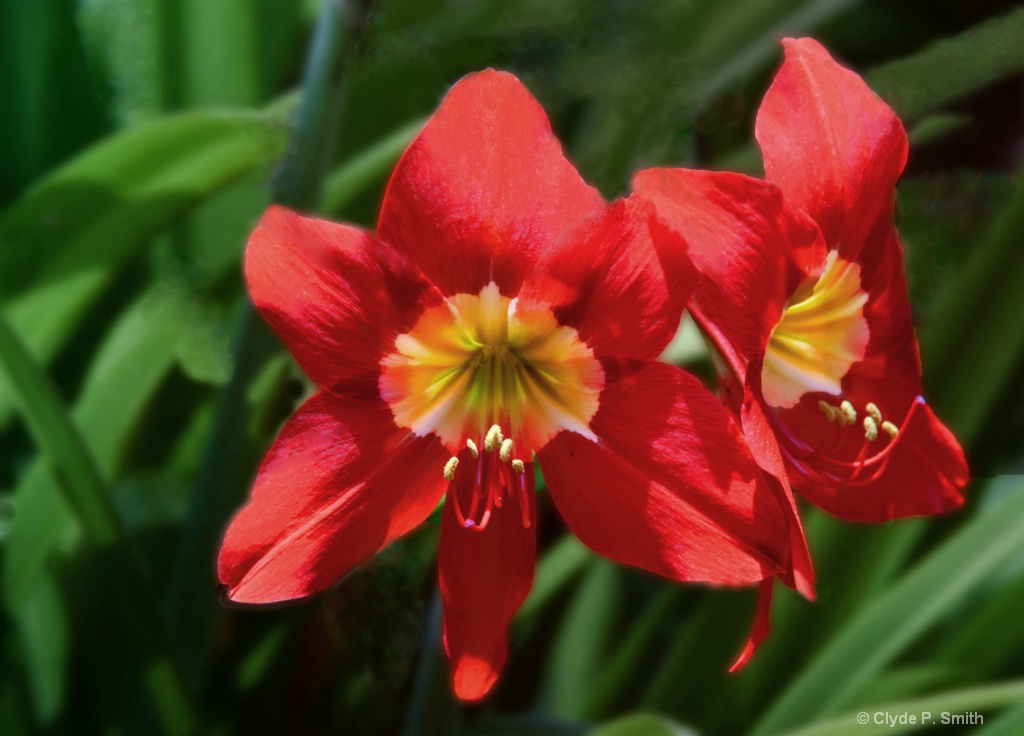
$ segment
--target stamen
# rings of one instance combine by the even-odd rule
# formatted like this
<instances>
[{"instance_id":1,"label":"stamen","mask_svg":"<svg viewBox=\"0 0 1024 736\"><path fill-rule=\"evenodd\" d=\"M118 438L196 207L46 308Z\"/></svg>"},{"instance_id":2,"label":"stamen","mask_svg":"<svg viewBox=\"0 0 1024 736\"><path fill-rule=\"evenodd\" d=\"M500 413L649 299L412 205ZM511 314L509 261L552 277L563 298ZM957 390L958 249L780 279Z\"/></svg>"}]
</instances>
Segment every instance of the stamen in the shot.
<instances>
[{"instance_id":1,"label":"stamen","mask_svg":"<svg viewBox=\"0 0 1024 736\"><path fill-rule=\"evenodd\" d=\"M459 463L458 457L453 456L445 463L443 474L444 479L450 482L454 480L455 471Z\"/></svg>"},{"instance_id":2,"label":"stamen","mask_svg":"<svg viewBox=\"0 0 1024 736\"><path fill-rule=\"evenodd\" d=\"M471 453L474 458L479 458L479 451L477 446L472 439L467 439L466 444Z\"/></svg>"},{"instance_id":3,"label":"stamen","mask_svg":"<svg viewBox=\"0 0 1024 736\"><path fill-rule=\"evenodd\" d=\"M826 420L830 423L834 422L839 417L839 412L837 408L829 404L823 400L819 400L818 406L825 416Z\"/></svg>"},{"instance_id":4,"label":"stamen","mask_svg":"<svg viewBox=\"0 0 1024 736\"><path fill-rule=\"evenodd\" d=\"M787 460L799 472L813 482L828 486L843 487L862 486L876 481L886 470L890 459L902 435L898 426L889 421L883 421L880 426L871 415L863 419L865 434L859 451L852 460L844 460L830 455L832 450L812 446L795 435L792 430L774 410L767 414L780 441L779 446ZM871 455L867 454L869 445L878 438L879 430L886 433L891 440L883 448ZM903 421L904 427L911 422L916 411L925 404L923 397L918 397L912 404ZM846 421L845 414L840 420L841 425Z\"/></svg>"},{"instance_id":5,"label":"stamen","mask_svg":"<svg viewBox=\"0 0 1024 736\"><path fill-rule=\"evenodd\" d=\"M517 477L518 483L519 499L519 503L521 518L521 522L524 529L529 529L531 526L531 486L530 481L521 471ZM518 459L512 463L514 469L517 461L522 465L522 461Z\"/></svg>"},{"instance_id":6,"label":"stamen","mask_svg":"<svg viewBox=\"0 0 1024 736\"><path fill-rule=\"evenodd\" d=\"M484 445L485 451L492 452L497 449L502 444L503 440L502 432L500 426L494 423L488 431L485 437Z\"/></svg>"},{"instance_id":7,"label":"stamen","mask_svg":"<svg viewBox=\"0 0 1024 736\"><path fill-rule=\"evenodd\" d=\"M866 413L873 419L877 426L883 422L881 413L877 406L870 401L865 408Z\"/></svg>"},{"instance_id":8,"label":"stamen","mask_svg":"<svg viewBox=\"0 0 1024 736\"><path fill-rule=\"evenodd\" d=\"M840 417L840 422L842 426L849 426L856 422L857 417L857 413L850 401L844 400L840 405L839 409Z\"/></svg>"},{"instance_id":9,"label":"stamen","mask_svg":"<svg viewBox=\"0 0 1024 736\"><path fill-rule=\"evenodd\" d=\"M522 460L517 458L511 461L512 468L518 473L523 475L525 472L525 464Z\"/></svg>"},{"instance_id":10,"label":"stamen","mask_svg":"<svg viewBox=\"0 0 1024 736\"><path fill-rule=\"evenodd\" d=\"M500 448L499 457L502 462L510 462L512 447L513 443L511 439L505 439L502 443Z\"/></svg>"}]
</instances>

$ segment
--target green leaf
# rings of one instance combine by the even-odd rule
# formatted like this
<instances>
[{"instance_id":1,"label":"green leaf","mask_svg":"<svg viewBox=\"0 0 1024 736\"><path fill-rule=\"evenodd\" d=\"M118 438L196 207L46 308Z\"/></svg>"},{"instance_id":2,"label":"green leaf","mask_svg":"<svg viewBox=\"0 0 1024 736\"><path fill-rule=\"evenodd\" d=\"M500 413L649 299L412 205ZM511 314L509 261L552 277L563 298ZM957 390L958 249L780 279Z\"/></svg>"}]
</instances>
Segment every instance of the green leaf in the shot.
<instances>
[{"instance_id":1,"label":"green leaf","mask_svg":"<svg viewBox=\"0 0 1024 736\"><path fill-rule=\"evenodd\" d=\"M0 87L4 92L4 112L0 119L0 205L4 204L23 190L24 186L103 133L108 125L98 90L90 77L75 25L74 3L49 0L6 0L0 4Z\"/></svg>"},{"instance_id":2,"label":"green leaf","mask_svg":"<svg viewBox=\"0 0 1024 736\"><path fill-rule=\"evenodd\" d=\"M640 713L626 716L591 730L587 736L698 736L697 732L661 716L650 714Z\"/></svg>"},{"instance_id":3,"label":"green leaf","mask_svg":"<svg viewBox=\"0 0 1024 736\"><path fill-rule=\"evenodd\" d=\"M419 133L424 124L424 120L417 120L394 131L366 149L339 167L327 177L321 199L320 209L327 213L339 214L356 197L364 192L369 186L378 181L393 168L402 153Z\"/></svg>"},{"instance_id":4,"label":"green leaf","mask_svg":"<svg viewBox=\"0 0 1024 736\"><path fill-rule=\"evenodd\" d=\"M611 629L621 596L623 579L621 569L600 558L590 568L580 584L562 622L550 652L541 691L541 698L545 711L560 717L573 719L582 717L586 710L587 702L611 639Z\"/></svg>"},{"instance_id":5,"label":"green leaf","mask_svg":"<svg viewBox=\"0 0 1024 736\"><path fill-rule=\"evenodd\" d=\"M28 353L26 348L4 318L0 317L0 364L10 383L16 401L31 433L65 492L66 496L90 537L101 546L114 545L124 537L98 470L83 440L67 415L55 390Z\"/></svg>"},{"instance_id":6,"label":"green leaf","mask_svg":"<svg viewBox=\"0 0 1024 736\"><path fill-rule=\"evenodd\" d=\"M980 728L975 731L976 735L985 736L1019 736L1024 730L1024 705L1018 705Z\"/></svg>"},{"instance_id":7,"label":"green leaf","mask_svg":"<svg viewBox=\"0 0 1024 736\"><path fill-rule=\"evenodd\" d=\"M583 713L588 718L597 719L614 709L618 698L636 681L636 673L641 670L643 657L648 654L653 642L666 620L673 612L680 597L680 588L670 584L663 586L641 615L628 626L628 633L606 664L600 667L593 686L588 693Z\"/></svg>"},{"instance_id":8,"label":"green leaf","mask_svg":"<svg viewBox=\"0 0 1024 736\"><path fill-rule=\"evenodd\" d=\"M178 331L183 326L177 313L156 288L146 294L125 311L106 337L87 375L73 414L76 425L80 427L102 478L111 480L118 465L122 450L147 402L174 363ZM16 489L17 516L8 539L3 582L5 599L12 609L18 609L38 578L46 573L46 561L51 552L74 538L76 531L71 511L42 461L38 461L26 470Z\"/></svg>"},{"instance_id":9,"label":"green leaf","mask_svg":"<svg viewBox=\"0 0 1024 736\"><path fill-rule=\"evenodd\" d=\"M101 516L101 530L119 527L101 478L112 476L124 443L146 402L174 361L175 339L163 319L168 311L154 309L152 298L143 298L124 314L103 345L87 377L73 417L87 432L89 448L74 438L74 428L59 416L55 398L42 389L35 400L36 412L54 414L47 421L37 420L52 435L65 435L49 440L50 453L62 451L62 462L71 464L60 477L72 478L76 485L70 489L79 504L89 508L89 517ZM36 715L45 723L59 711L62 701L67 641L60 623L67 616L47 562L54 552L74 543L80 525L65 496L69 487L58 484L40 460L26 471L16 491L17 515L11 529L4 560L4 599L22 637ZM41 383L28 373L22 381ZM91 471L89 449L97 460ZM155 609L134 615L156 615ZM127 544L118 531L117 543ZM51 622L53 627L40 627L40 622ZM127 602L131 597L118 596Z\"/></svg>"},{"instance_id":10,"label":"green leaf","mask_svg":"<svg viewBox=\"0 0 1024 736\"><path fill-rule=\"evenodd\" d=\"M1024 293L1019 284L1019 274L1024 272L1024 251L1019 246L1024 236L1024 186L1019 175L1016 194L1006 209L1000 214L963 269L937 298L929 320L937 326L922 336L922 354L926 365L942 366L941 372L929 377L929 385L943 396L942 411L957 432L968 438L976 438L988 420L999 412L998 399L1009 386L1024 356Z\"/></svg>"},{"instance_id":11,"label":"green leaf","mask_svg":"<svg viewBox=\"0 0 1024 736\"><path fill-rule=\"evenodd\" d=\"M580 575L588 565L597 559L573 534L566 534L543 554L538 562L534 582L529 595L517 613L515 620L516 638L526 638L539 622L540 616L555 596Z\"/></svg>"},{"instance_id":12,"label":"green leaf","mask_svg":"<svg viewBox=\"0 0 1024 736\"><path fill-rule=\"evenodd\" d=\"M935 661L941 662L961 673L981 679L995 674L1005 663L1019 652L1024 641L1024 630L1019 626L1007 625L1007 621L1013 621L1024 608L1024 576L999 589L989 592L983 600L983 605L952 632L933 656Z\"/></svg>"},{"instance_id":13,"label":"green leaf","mask_svg":"<svg viewBox=\"0 0 1024 736\"><path fill-rule=\"evenodd\" d=\"M958 716L970 719L975 712L985 718L983 711L1018 703L1024 698L1024 680L1004 683L991 684L981 687L944 692L917 699L874 706L858 713L852 713L796 730L785 732L785 736L872 736L878 734L905 733L936 725L950 725L958 722L950 721L943 724L943 716ZM885 720L886 713L894 719L906 714L906 723L890 723ZM959 721L960 724L969 725L976 722L976 716L974 720ZM915 719L914 723L909 722L912 715ZM881 723L876 722L876 718L881 719Z\"/></svg>"},{"instance_id":14,"label":"green leaf","mask_svg":"<svg viewBox=\"0 0 1024 736\"><path fill-rule=\"evenodd\" d=\"M1019 553L1024 542L1024 486L1018 486L1014 494L992 508L983 511L909 572L895 585L841 630L786 689L756 726L754 734L776 733L824 715L834 714L845 708L870 679L933 625L956 604L996 573L1011 554Z\"/></svg>"},{"instance_id":15,"label":"green leaf","mask_svg":"<svg viewBox=\"0 0 1024 736\"><path fill-rule=\"evenodd\" d=\"M867 75L868 84L893 106L904 121L920 119L923 115L984 87L1024 70L1024 46L1019 42L1024 33L1024 9L1018 9L1005 15L987 20L956 36L935 42L922 51L876 68Z\"/></svg>"},{"instance_id":16,"label":"green leaf","mask_svg":"<svg viewBox=\"0 0 1024 736\"><path fill-rule=\"evenodd\" d=\"M44 575L36 580L22 608L16 612L15 625L28 665L27 670L34 710L41 723L50 723L58 714L63 704L68 640L68 624L57 587L49 575Z\"/></svg>"},{"instance_id":17,"label":"green leaf","mask_svg":"<svg viewBox=\"0 0 1024 736\"><path fill-rule=\"evenodd\" d=\"M262 116L250 113L193 113L167 118L133 128L96 146L39 184L0 216L0 304L14 329L23 336L32 355L44 363L54 356L91 304L100 295L128 258L183 213L244 174L266 167L283 148L283 131L268 123ZM0 424L10 415L10 398L0 381Z\"/></svg>"}]
</instances>

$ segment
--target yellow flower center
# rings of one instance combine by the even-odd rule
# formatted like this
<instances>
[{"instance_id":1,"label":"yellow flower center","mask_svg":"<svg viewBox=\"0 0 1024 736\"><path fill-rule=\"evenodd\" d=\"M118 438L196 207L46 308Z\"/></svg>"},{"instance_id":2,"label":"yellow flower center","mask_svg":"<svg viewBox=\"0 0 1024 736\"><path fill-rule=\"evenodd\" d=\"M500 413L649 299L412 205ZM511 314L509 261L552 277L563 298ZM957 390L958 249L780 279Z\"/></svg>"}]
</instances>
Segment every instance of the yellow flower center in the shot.
<instances>
[{"instance_id":1,"label":"yellow flower center","mask_svg":"<svg viewBox=\"0 0 1024 736\"><path fill-rule=\"evenodd\" d=\"M384 358L379 383L381 394L392 410L397 424L423 436L434 431L453 453L485 437L493 424L509 431L517 456L529 458L560 431L568 429L594 439L588 425L598 408L600 390L604 388L604 370L574 329L559 325L550 308L518 312L517 301L501 295L494 281L476 294L457 294L425 312L413 328L396 339L395 351Z\"/></svg>"},{"instance_id":2,"label":"yellow flower center","mask_svg":"<svg viewBox=\"0 0 1024 736\"><path fill-rule=\"evenodd\" d=\"M767 347L762 373L762 390L767 403L773 407L792 408L806 393L821 392L836 395L841 394L841 381L852 365L864 357L869 338L869 329L863 311L869 295L861 288L861 270L859 265L839 258L835 251L831 251L826 260L824 272L815 280L809 280L797 290L773 331Z\"/></svg>"}]
</instances>

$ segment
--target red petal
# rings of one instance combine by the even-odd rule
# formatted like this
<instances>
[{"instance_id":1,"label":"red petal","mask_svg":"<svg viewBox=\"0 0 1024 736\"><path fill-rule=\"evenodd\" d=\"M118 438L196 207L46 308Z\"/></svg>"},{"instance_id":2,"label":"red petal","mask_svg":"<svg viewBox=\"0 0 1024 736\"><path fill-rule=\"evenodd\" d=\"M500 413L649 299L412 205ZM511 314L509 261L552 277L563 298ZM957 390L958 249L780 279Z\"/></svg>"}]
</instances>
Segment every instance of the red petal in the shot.
<instances>
[{"instance_id":1,"label":"red petal","mask_svg":"<svg viewBox=\"0 0 1024 736\"><path fill-rule=\"evenodd\" d=\"M385 404L341 399L321 391L306 402L284 426L259 471L250 501L231 522L222 544L218 564L219 577L234 602L267 603L303 597L329 587L359 563L427 518L445 491L442 470L448 455L436 437L416 437L396 426Z\"/></svg>"},{"instance_id":2,"label":"red petal","mask_svg":"<svg viewBox=\"0 0 1024 736\"><path fill-rule=\"evenodd\" d=\"M655 221L652 206L635 198L617 201L588 219L555 248L549 251L524 285L518 304L519 309L528 310L534 305L552 308L559 323L575 328L584 342L599 356L652 360L662 353L675 334L684 306L696 283L697 274L688 257L685 242ZM658 239L667 243L661 260L652 242L652 228Z\"/></svg>"},{"instance_id":3,"label":"red petal","mask_svg":"<svg viewBox=\"0 0 1024 736\"><path fill-rule=\"evenodd\" d=\"M765 409L753 396L749 389L744 392L744 400L740 413L744 436L752 455L768 477L769 482L774 482L776 493L785 503L791 546L791 569L779 577L787 584L812 601L815 597L813 565L786 467L774 434L764 414ZM760 372L760 361L755 361L755 365Z\"/></svg>"},{"instance_id":4,"label":"red petal","mask_svg":"<svg viewBox=\"0 0 1024 736\"><path fill-rule=\"evenodd\" d=\"M286 344L306 374L323 389L337 391L345 384L355 383L376 395L380 358L393 349L396 336L409 330L426 307L440 302L440 294L400 256L375 242L371 235L353 227L301 216L282 207L270 206L251 236L246 253L245 268L250 296L263 317Z\"/></svg>"},{"instance_id":5,"label":"red petal","mask_svg":"<svg viewBox=\"0 0 1024 736\"><path fill-rule=\"evenodd\" d=\"M756 137L763 150L767 178L779 184L789 204L805 210L819 225L830 248L837 248L843 258L853 261L867 241L867 231L879 215L892 212L895 183L905 164L908 147L906 134L896 115L855 73L838 65L818 42L811 39L785 39L785 61L763 101L756 120Z\"/></svg>"},{"instance_id":6,"label":"red petal","mask_svg":"<svg viewBox=\"0 0 1024 736\"><path fill-rule=\"evenodd\" d=\"M870 237L871 249L861 252L862 284L870 296L864 310L871 334L864 359L854 364L842 381L842 395L861 411L869 402L876 404L884 418L900 426L921 392L921 369L912 322L903 263L903 253L891 223L884 216L877 219ZM899 444L881 478L867 485L834 487L818 485L795 471L792 475L793 488L824 509L844 519L860 521L885 521L895 518L939 513L954 508L962 502L961 491L969 476L959 444L925 406L917 411L909 426L902 428ZM827 424L817 406L818 394L806 396L794 409L781 411L780 417L799 439L812 447L827 447L823 454L846 461L854 461L864 441L860 425L845 430L849 436L836 448L835 443L836 429ZM752 448L759 446L752 434L750 417L744 414L744 428ZM879 452L887 440L869 445L869 453ZM759 388L752 375L749 380L756 396ZM912 462L921 463L919 468L913 469Z\"/></svg>"},{"instance_id":7,"label":"red petal","mask_svg":"<svg viewBox=\"0 0 1024 736\"><path fill-rule=\"evenodd\" d=\"M885 522L893 519L942 513L959 507L964 501L962 490L969 480L969 471L961 448L951 433L926 405L918 408L909 421L901 428L897 446L893 451L885 471L878 480L860 487L831 487L806 483L798 489L812 502L829 513L847 520L865 522Z\"/></svg>"},{"instance_id":8,"label":"red petal","mask_svg":"<svg viewBox=\"0 0 1024 736\"><path fill-rule=\"evenodd\" d=\"M659 219L687 242L693 262L702 276L690 310L738 370L752 358L763 353L772 331L779 321L787 301L804 276L804 264L821 265L826 251L816 226L804 217L785 211L778 188L773 184L738 174L677 169L653 169L638 173L632 183L637 194L655 205ZM679 246L669 240L655 239L659 254Z\"/></svg>"},{"instance_id":9,"label":"red petal","mask_svg":"<svg viewBox=\"0 0 1024 736\"><path fill-rule=\"evenodd\" d=\"M693 377L669 365L651 363L603 391L600 408L590 426L599 439L597 444L573 432L562 432L538 453L554 502L576 535L599 554L673 579L739 585L759 581L788 568L790 542L785 510L769 487L727 412Z\"/></svg>"},{"instance_id":10,"label":"red petal","mask_svg":"<svg viewBox=\"0 0 1024 736\"><path fill-rule=\"evenodd\" d=\"M766 640L771 631L770 618L770 612L775 580L768 578L760 584L758 601L751 633L744 649L730 668L729 672L736 672L742 668L748 663L762 643Z\"/></svg>"},{"instance_id":11,"label":"red petal","mask_svg":"<svg viewBox=\"0 0 1024 736\"><path fill-rule=\"evenodd\" d=\"M379 237L405 254L446 294L477 293L493 279L505 296L515 296L530 265L571 226L603 202L598 192L586 185L565 157L542 108L513 75L490 70L467 76L453 87L425 128L403 156L389 184L382 207L378 229Z\"/></svg>"},{"instance_id":12,"label":"red petal","mask_svg":"<svg viewBox=\"0 0 1024 736\"><path fill-rule=\"evenodd\" d=\"M869 297L864 309L870 335L864 359L853 366L843 382L844 392L860 405L870 401L882 407L884 412L898 412L901 416L921 392L921 368L917 343L913 325L904 266L904 255L890 218L879 218L870 236L871 247L861 253L862 285Z\"/></svg>"},{"instance_id":13,"label":"red petal","mask_svg":"<svg viewBox=\"0 0 1024 736\"><path fill-rule=\"evenodd\" d=\"M451 661L455 694L462 700L480 700L491 690L505 663L508 651L508 630L511 619L531 590L535 560L535 507L533 501L533 463L528 463L525 477L530 481L525 499L529 506L530 528L524 527L522 514L515 499L507 496L501 508L495 508L485 529L478 531L464 528L458 521L453 504L456 494L463 510L470 507L474 473L457 471L444 507L439 554L439 578L444 603L445 643Z\"/></svg>"}]
</instances>

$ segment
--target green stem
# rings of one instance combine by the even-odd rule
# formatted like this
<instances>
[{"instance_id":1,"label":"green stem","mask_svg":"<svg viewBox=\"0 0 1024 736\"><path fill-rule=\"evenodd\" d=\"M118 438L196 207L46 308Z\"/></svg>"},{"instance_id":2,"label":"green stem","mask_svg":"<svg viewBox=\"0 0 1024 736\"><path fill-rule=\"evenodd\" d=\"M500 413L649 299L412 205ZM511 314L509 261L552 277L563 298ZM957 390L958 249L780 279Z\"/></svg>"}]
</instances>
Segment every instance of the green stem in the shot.
<instances>
[{"instance_id":1,"label":"green stem","mask_svg":"<svg viewBox=\"0 0 1024 736\"><path fill-rule=\"evenodd\" d=\"M395 130L337 169L326 179L320 206L320 210L326 213L339 213L356 196L380 179L382 171L391 169L402 153L421 130L425 121L418 119Z\"/></svg>"},{"instance_id":2,"label":"green stem","mask_svg":"<svg viewBox=\"0 0 1024 736\"><path fill-rule=\"evenodd\" d=\"M413 687L401 736L441 736L459 731L458 725L460 712L453 702L447 680L447 663L441 648L443 621L443 605L440 590L435 588L428 609L422 637L419 658L413 680Z\"/></svg>"},{"instance_id":3,"label":"green stem","mask_svg":"<svg viewBox=\"0 0 1024 736\"><path fill-rule=\"evenodd\" d=\"M214 610L209 593L212 564L223 528L232 511L242 503L261 449L247 434L254 409L246 393L267 359L277 350L275 342L246 299L241 304L235 335L236 372L218 397L209 439L193 493L179 555L168 592L167 606L190 673L199 678L203 655L212 634ZM272 183L272 200L295 208L310 209L317 205L325 176L329 150L337 130L340 94L350 49L354 47L361 33L370 4L331 0L325 2L317 23L304 74L289 155Z\"/></svg>"},{"instance_id":4,"label":"green stem","mask_svg":"<svg viewBox=\"0 0 1024 736\"><path fill-rule=\"evenodd\" d=\"M302 82L301 99L296 115L291 155L285 160L272 185L274 198L278 203L297 208L311 208L317 205L326 175L341 109L341 88L344 82L349 52L356 44L363 30L370 3L347 0L328 0L324 4L317 23Z\"/></svg>"}]
</instances>

